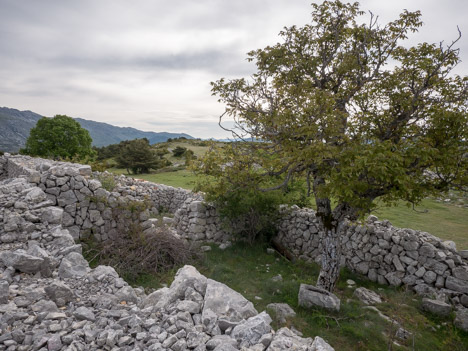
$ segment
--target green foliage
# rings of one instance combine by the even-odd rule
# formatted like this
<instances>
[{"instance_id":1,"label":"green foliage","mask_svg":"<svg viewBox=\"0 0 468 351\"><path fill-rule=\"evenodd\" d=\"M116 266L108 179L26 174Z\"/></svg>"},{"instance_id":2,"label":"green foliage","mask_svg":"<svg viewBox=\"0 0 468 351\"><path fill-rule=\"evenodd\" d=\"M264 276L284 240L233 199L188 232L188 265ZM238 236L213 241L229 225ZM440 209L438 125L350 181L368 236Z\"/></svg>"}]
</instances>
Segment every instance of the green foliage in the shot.
<instances>
[{"instance_id":1,"label":"green foliage","mask_svg":"<svg viewBox=\"0 0 468 351\"><path fill-rule=\"evenodd\" d=\"M268 192L258 192L259 187L270 185L273 181L272 177L267 175L265 171L255 163L256 159L250 151L250 146L244 143L232 143L219 148L215 148L204 157L194 163L192 168L199 177L195 190L203 190L206 194L206 200L216 204L221 216L230 228L251 243L257 239L269 239L275 234L277 221L280 215L279 210L279 204L299 202L300 190L292 191L293 183L279 190Z\"/></svg>"},{"instance_id":2,"label":"green foliage","mask_svg":"<svg viewBox=\"0 0 468 351\"><path fill-rule=\"evenodd\" d=\"M187 152L187 148L179 146L178 146L172 151L175 158L176 157L182 157Z\"/></svg>"},{"instance_id":3,"label":"green foliage","mask_svg":"<svg viewBox=\"0 0 468 351\"><path fill-rule=\"evenodd\" d=\"M420 13L404 11L399 18L383 26L377 24L374 16L368 24L359 24L356 19L363 14L357 3L345 4L339 1L325 1L322 5L313 4L312 23L301 28L293 26L280 32L283 42L249 53L249 60L256 63L257 71L250 82L244 79L227 80L222 79L212 84L212 90L226 106L225 117L232 117L235 122L234 135L240 137L246 136L265 141L255 148L262 147L267 156L256 161L272 174L284 174L280 181L288 181L294 173L310 180L311 191L315 194L319 216L339 221L346 216L353 218L364 215L375 207L374 199L379 198L386 203L393 203L401 199L413 203L450 186L466 187L468 180L468 159L465 155L468 149L467 78L450 73L460 60L453 42L448 46L424 43L408 48L401 46L401 42L422 25ZM331 211L331 198L336 201L335 212Z\"/></svg>"},{"instance_id":4,"label":"green foliage","mask_svg":"<svg viewBox=\"0 0 468 351\"><path fill-rule=\"evenodd\" d=\"M148 173L150 169L157 169L165 166L166 162L160 159L159 157L150 146L148 141L145 137L144 139L137 139L129 141L120 142L120 149L119 154L115 157L119 167L127 169L128 173L132 172L135 174Z\"/></svg>"},{"instance_id":5,"label":"green foliage","mask_svg":"<svg viewBox=\"0 0 468 351\"><path fill-rule=\"evenodd\" d=\"M97 175L97 179L100 181L103 188L108 191L111 192L114 190L117 185L114 175L113 175L109 173L101 173Z\"/></svg>"},{"instance_id":6,"label":"green foliage","mask_svg":"<svg viewBox=\"0 0 468 351\"><path fill-rule=\"evenodd\" d=\"M19 151L23 154L49 158L74 158L83 159L96 155L91 146L92 140L87 130L81 127L79 123L72 118L64 115L57 115L52 118L43 117L39 120L34 128L31 129L29 137L24 148Z\"/></svg>"}]
</instances>

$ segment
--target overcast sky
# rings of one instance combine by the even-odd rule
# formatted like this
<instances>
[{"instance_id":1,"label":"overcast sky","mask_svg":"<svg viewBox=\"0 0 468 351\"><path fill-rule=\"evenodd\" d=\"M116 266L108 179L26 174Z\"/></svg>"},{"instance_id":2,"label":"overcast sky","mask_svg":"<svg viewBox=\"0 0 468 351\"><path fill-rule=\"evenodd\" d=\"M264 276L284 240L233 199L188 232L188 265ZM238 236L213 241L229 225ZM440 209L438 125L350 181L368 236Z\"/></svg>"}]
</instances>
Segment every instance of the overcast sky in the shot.
<instances>
[{"instance_id":1,"label":"overcast sky","mask_svg":"<svg viewBox=\"0 0 468 351\"><path fill-rule=\"evenodd\" d=\"M61 114L150 131L185 132L195 137L208 138L223 138L228 135L217 126L218 117L225 108L211 95L209 83L223 77L232 78L247 77L254 72L254 66L245 61L247 51L279 42L278 33L284 26L301 25L310 22L311 0L110 0L0 0L0 106L33 111L45 116ZM449 42L457 37L457 24L464 35L458 44L463 62L457 69L457 74L468 75L468 0L363 0L360 7L379 15L382 23L395 19L403 9L422 10L424 25L411 41Z\"/></svg>"}]
</instances>

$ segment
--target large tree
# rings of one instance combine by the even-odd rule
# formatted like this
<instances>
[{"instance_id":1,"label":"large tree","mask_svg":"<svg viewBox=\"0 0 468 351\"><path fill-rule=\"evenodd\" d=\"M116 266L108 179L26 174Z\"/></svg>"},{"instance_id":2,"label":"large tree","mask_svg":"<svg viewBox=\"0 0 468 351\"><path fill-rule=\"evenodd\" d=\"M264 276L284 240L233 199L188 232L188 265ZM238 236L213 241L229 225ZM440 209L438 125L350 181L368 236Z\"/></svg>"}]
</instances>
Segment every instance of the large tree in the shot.
<instances>
[{"instance_id":1,"label":"large tree","mask_svg":"<svg viewBox=\"0 0 468 351\"><path fill-rule=\"evenodd\" d=\"M365 23L359 21L363 13L358 3L346 4L339 1L325 1L322 5L313 4L312 23L301 27L285 28L280 34L283 42L248 53L248 59L256 64L257 72L249 79L220 80L212 84L212 90L227 107L220 119L233 118L236 126L231 130L237 138L253 138L262 142L238 144L236 156L246 165L256 165L256 176L248 179L257 182L261 189L261 172L279 179L278 184L269 189L284 187L293 177L302 176L315 199L318 217L322 227L322 266L316 285L332 292L338 279L341 254L340 239L348 220L356 220L374 209L376 199L390 204L402 199L413 205L428 195L454 187L467 190L468 149L467 78L453 74L452 70L460 60L454 41L448 45L423 43L410 47L403 44L409 33L415 32L422 25L420 12L402 12L398 19L381 26L371 13ZM229 164L232 169L243 169L235 166L236 157ZM255 152L247 153L246 148L256 148ZM227 173L217 170L220 177ZM246 157L257 158L246 162Z\"/></svg>"},{"instance_id":2,"label":"large tree","mask_svg":"<svg viewBox=\"0 0 468 351\"><path fill-rule=\"evenodd\" d=\"M52 158L71 158L76 157L82 159L95 154L91 147L92 141L88 131L82 127L79 123L72 118L65 115L57 115L52 118L44 117L39 120L34 128L32 128L24 149L19 152L29 155Z\"/></svg>"}]
</instances>

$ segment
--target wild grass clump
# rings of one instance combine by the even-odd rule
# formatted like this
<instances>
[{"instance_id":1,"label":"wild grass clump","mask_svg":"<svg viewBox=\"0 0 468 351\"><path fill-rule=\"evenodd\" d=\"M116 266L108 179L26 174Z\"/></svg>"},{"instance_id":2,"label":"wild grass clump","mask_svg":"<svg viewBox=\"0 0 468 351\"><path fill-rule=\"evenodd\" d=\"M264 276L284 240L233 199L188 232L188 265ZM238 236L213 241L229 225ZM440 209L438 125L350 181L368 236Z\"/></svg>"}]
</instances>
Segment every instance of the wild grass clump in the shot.
<instances>
[{"instance_id":1,"label":"wild grass clump","mask_svg":"<svg viewBox=\"0 0 468 351\"><path fill-rule=\"evenodd\" d=\"M110 192L111 192L116 188L117 184L117 183L113 174L107 173L101 173L96 176L96 177L101 183L102 187L106 190Z\"/></svg>"},{"instance_id":2,"label":"wild grass clump","mask_svg":"<svg viewBox=\"0 0 468 351\"><path fill-rule=\"evenodd\" d=\"M113 240L109 240L94 246L96 258L101 264L109 265L115 268L117 272L131 282L138 280L139 276L150 274L161 274L175 267L178 267L193 261L199 256L189 245L169 232L167 228L163 227L157 227L152 230L143 232L139 228L135 227L126 232L120 232Z\"/></svg>"}]
</instances>

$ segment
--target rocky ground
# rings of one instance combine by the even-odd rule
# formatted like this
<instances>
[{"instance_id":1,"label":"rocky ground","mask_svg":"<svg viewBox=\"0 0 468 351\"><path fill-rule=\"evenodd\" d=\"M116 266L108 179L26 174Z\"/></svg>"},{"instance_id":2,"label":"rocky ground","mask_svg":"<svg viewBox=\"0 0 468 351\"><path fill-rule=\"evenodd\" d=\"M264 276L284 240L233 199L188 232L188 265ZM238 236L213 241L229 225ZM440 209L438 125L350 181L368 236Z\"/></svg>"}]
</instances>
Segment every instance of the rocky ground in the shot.
<instances>
[{"instance_id":1,"label":"rocky ground","mask_svg":"<svg viewBox=\"0 0 468 351\"><path fill-rule=\"evenodd\" d=\"M270 327L271 319L267 312L258 313L250 302L224 284L206 278L190 265L179 270L171 286L156 291L148 295L141 289L131 287L109 266L99 266L92 270L81 254L81 246L75 243L69 232L61 226L63 209L52 206L45 193L24 178L14 178L0 182L0 350L189 350L304 350L317 351L334 349L321 338L302 338L286 327L275 331Z\"/></svg>"}]
</instances>

